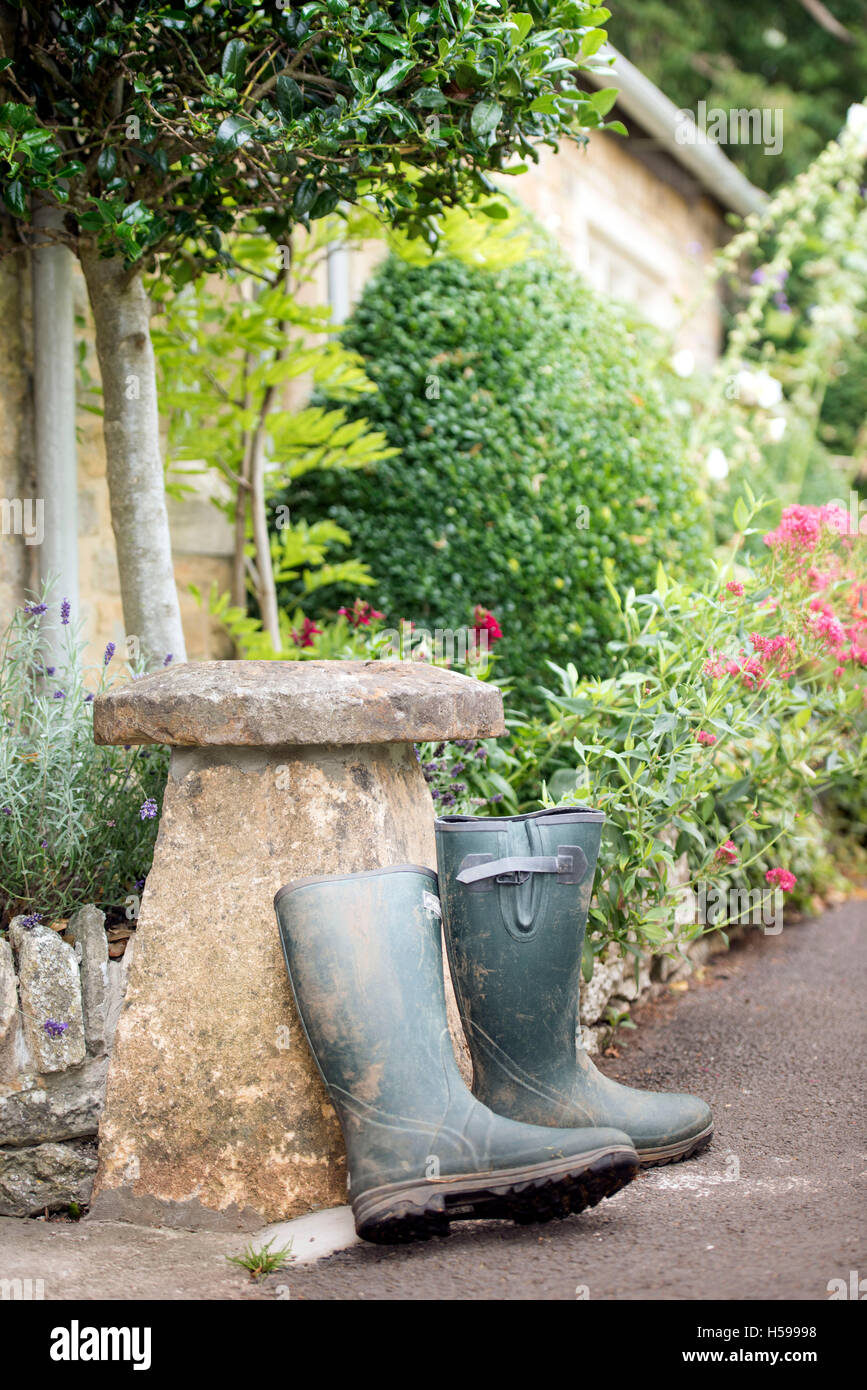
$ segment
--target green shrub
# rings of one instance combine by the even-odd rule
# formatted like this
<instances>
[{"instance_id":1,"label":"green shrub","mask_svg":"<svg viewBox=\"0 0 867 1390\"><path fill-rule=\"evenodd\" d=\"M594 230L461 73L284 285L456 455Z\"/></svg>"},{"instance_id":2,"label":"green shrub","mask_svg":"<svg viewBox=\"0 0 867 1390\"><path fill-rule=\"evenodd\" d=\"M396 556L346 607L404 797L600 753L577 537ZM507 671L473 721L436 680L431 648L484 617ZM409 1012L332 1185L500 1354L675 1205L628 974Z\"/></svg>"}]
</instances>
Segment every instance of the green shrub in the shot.
<instances>
[{"instance_id":1,"label":"green shrub","mask_svg":"<svg viewBox=\"0 0 867 1390\"><path fill-rule=\"evenodd\" d=\"M62 622L66 611L43 596L18 609L0 640L0 717L4 736L0 740L0 927L20 912L40 913L48 924L91 902L117 918L136 915L137 901L151 864L167 770L168 749L99 747L93 743L92 697L117 679L123 659L109 643L97 679L88 686L80 662L83 646L72 623ZM56 668L45 665L41 652L42 627L59 621L66 635L64 662Z\"/></svg>"},{"instance_id":2,"label":"green shrub","mask_svg":"<svg viewBox=\"0 0 867 1390\"><path fill-rule=\"evenodd\" d=\"M447 260L419 268L392 256L369 283L343 335L344 345L360 353L378 391L364 399L363 413L401 452L369 469L340 475L310 474L292 489L293 508L311 518L327 515L351 532L355 557L369 565L377 582L375 601L392 622L406 616L430 628L455 628L467 622L478 603L495 612L505 634L497 650L522 699L544 678L546 660L574 660L588 674L606 670L605 644L617 631L617 615L604 579L607 569L619 589L648 587L661 556L676 574L679 564L698 565L707 526L697 490L679 465L680 440L662 395L643 364L642 347L619 311L587 289L552 251L539 244L533 260L494 272Z\"/></svg>"}]
</instances>

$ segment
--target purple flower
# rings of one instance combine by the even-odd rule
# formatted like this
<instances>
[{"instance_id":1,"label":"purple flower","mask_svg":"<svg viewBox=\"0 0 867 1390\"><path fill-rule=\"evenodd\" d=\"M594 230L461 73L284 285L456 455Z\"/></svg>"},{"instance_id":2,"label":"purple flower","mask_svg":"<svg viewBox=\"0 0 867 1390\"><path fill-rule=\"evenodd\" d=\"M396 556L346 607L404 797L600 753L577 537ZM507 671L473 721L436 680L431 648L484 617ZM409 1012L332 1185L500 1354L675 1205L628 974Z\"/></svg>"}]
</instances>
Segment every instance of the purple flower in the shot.
<instances>
[{"instance_id":1,"label":"purple flower","mask_svg":"<svg viewBox=\"0 0 867 1390\"><path fill-rule=\"evenodd\" d=\"M489 798L490 803L497 803L503 800L504 793L496 793Z\"/></svg>"},{"instance_id":2,"label":"purple flower","mask_svg":"<svg viewBox=\"0 0 867 1390\"><path fill-rule=\"evenodd\" d=\"M57 668L50 666L45 668L45 673L47 676L51 676L55 674Z\"/></svg>"},{"instance_id":3,"label":"purple flower","mask_svg":"<svg viewBox=\"0 0 867 1390\"><path fill-rule=\"evenodd\" d=\"M116 650L116 644L112 642L109 642L106 647L103 660L104 660L104 666L108 666Z\"/></svg>"},{"instance_id":4,"label":"purple flower","mask_svg":"<svg viewBox=\"0 0 867 1390\"><path fill-rule=\"evenodd\" d=\"M47 840L43 839L41 842L41 847L45 849L49 848L48 847L48 843Z\"/></svg>"},{"instance_id":5,"label":"purple flower","mask_svg":"<svg viewBox=\"0 0 867 1390\"><path fill-rule=\"evenodd\" d=\"M766 277L766 273L764 269L758 268L752 272L750 279L751 283L757 285L763 283Z\"/></svg>"},{"instance_id":6,"label":"purple flower","mask_svg":"<svg viewBox=\"0 0 867 1390\"><path fill-rule=\"evenodd\" d=\"M773 295L773 301L778 310L785 314L791 313L791 307L783 291L779 291Z\"/></svg>"},{"instance_id":7,"label":"purple flower","mask_svg":"<svg viewBox=\"0 0 867 1390\"><path fill-rule=\"evenodd\" d=\"M41 922L43 918L43 913L35 912L22 918L21 924L23 928L30 930Z\"/></svg>"},{"instance_id":8,"label":"purple flower","mask_svg":"<svg viewBox=\"0 0 867 1390\"><path fill-rule=\"evenodd\" d=\"M484 747L480 747L476 752L474 756L478 760L486 760L488 755L487 749Z\"/></svg>"},{"instance_id":9,"label":"purple flower","mask_svg":"<svg viewBox=\"0 0 867 1390\"><path fill-rule=\"evenodd\" d=\"M140 809L140 817L142 820L155 818L157 814L157 804L155 800L149 797L145 800Z\"/></svg>"},{"instance_id":10,"label":"purple flower","mask_svg":"<svg viewBox=\"0 0 867 1390\"><path fill-rule=\"evenodd\" d=\"M61 605L61 625L69 625L71 608L70 602L67 598L63 598Z\"/></svg>"},{"instance_id":11,"label":"purple flower","mask_svg":"<svg viewBox=\"0 0 867 1390\"><path fill-rule=\"evenodd\" d=\"M140 878L135 880L135 888L139 893L144 888L145 880L144 878Z\"/></svg>"},{"instance_id":12,"label":"purple flower","mask_svg":"<svg viewBox=\"0 0 867 1390\"><path fill-rule=\"evenodd\" d=\"M457 775L464 771L466 765L463 761L459 761L454 763L451 770L452 775Z\"/></svg>"},{"instance_id":13,"label":"purple flower","mask_svg":"<svg viewBox=\"0 0 867 1390\"><path fill-rule=\"evenodd\" d=\"M65 693L61 690L55 690L53 697L56 700L65 698Z\"/></svg>"},{"instance_id":14,"label":"purple flower","mask_svg":"<svg viewBox=\"0 0 867 1390\"><path fill-rule=\"evenodd\" d=\"M43 1029L50 1037L55 1038L61 1037L69 1027L68 1023L48 1018L43 1025Z\"/></svg>"},{"instance_id":15,"label":"purple flower","mask_svg":"<svg viewBox=\"0 0 867 1390\"><path fill-rule=\"evenodd\" d=\"M43 603L25 605L24 610L25 614L37 616L42 614L47 611L47 604Z\"/></svg>"},{"instance_id":16,"label":"purple flower","mask_svg":"<svg viewBox=\"0 0 867 1390\"><path fill-rule=\"evenodd\" d=\"M94 696L91 692L85 696L85 703L94 701Z\"/></svg>"},{"instance_id":17,"label":"purple flower","mask_svg":"<svg viewBox=\"0 0 867 1390\"><path fill-rule=\"evenodd\" d=\"M166 667L173 661L173 653L168 653L165 658L163 662L163 666Z\"/></svg>"},{"instance_id":18,"label":"purple flower","mask_svg":"<svg viewBox=\"0 0 867 1390\"><path fill-rule=\"evenodd\" d=\"M7 807L2 807L2 813L8 815L12 814L11 808Z\"/></svg>"}]
</instances>

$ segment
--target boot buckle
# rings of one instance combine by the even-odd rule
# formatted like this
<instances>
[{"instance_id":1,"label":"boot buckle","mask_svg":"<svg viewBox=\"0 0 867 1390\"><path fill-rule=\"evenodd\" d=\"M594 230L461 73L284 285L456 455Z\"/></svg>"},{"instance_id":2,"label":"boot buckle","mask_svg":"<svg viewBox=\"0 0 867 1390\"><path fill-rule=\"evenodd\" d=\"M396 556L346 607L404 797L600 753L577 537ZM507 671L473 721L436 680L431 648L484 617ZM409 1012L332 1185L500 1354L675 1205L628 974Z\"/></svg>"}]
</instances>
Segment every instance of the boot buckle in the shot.
<instances>
[{"instance_id":1,"label":"boot buckle","mask_svg":"<svg viewBox=\"0 0 867 1390\"><path fill-rule=\"evenodd\" d=\"M456 879L469 890L475 892L492 891L496 885L514 886L526 883L533 874L554 874L559 884L576 885L582 882L588 871L588 861L581 847L574 845L560 845L555 856L513 856L497 859L490 853L467 855L461 863Z\"/></svg>"},{"instance_id":2,"label":"boot buckle","mask_svg":"<svg viewBox=\"0 0 867 1390\"><path fill-rule=\"evenodd\" d=\"M528 881L531 876L530 870L520 871L513 870L498 874L494 880L497 885L519 885Z\"/></svg>"}]
</instances>

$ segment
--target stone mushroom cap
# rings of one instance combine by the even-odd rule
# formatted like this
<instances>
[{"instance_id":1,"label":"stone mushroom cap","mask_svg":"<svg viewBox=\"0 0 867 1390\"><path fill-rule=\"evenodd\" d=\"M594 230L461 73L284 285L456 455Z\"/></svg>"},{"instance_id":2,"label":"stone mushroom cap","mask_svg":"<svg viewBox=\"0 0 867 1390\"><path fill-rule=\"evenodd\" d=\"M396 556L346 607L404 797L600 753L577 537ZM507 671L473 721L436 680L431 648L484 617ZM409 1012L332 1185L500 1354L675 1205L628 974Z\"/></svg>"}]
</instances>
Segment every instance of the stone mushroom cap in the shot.
<instances>
[{"instance_id":1,"label":"stone mushroom cap","mask_svg":"<svg viewBox=\"0 0 867 1390\"><path fill-rule=\"evenodd\" d=\"M379 660L356 661L251 661L190 662L117 686L95 698L93 723L95 743L107 745L239 746L348 745L430 741L499 735L505 731L501 691L471 677L423 663Z\"/></svg>"}]
</instances>

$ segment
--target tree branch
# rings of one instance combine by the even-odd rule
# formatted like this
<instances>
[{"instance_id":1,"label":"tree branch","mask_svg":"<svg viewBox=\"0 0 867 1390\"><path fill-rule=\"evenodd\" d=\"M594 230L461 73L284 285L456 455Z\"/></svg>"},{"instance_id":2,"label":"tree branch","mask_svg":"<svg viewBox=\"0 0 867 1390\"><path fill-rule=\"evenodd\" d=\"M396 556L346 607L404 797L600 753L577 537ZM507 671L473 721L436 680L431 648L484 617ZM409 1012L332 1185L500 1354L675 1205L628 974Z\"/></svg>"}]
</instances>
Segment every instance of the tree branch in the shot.
<instances>
[{"instance_id":1,"label":"tree branch","mask_svg":"<svg viewBox=\"0 0 867 1390\"><path fill-rule=\"evenodd\" d=\"M822 28L833 37L844 43L851 44L854 36L830 11L821 0L800 0L801 5Z\"/></svg>"}]
</instances>

